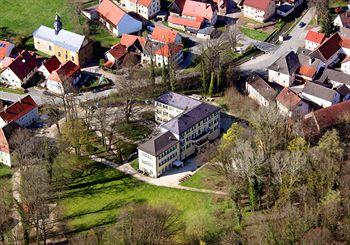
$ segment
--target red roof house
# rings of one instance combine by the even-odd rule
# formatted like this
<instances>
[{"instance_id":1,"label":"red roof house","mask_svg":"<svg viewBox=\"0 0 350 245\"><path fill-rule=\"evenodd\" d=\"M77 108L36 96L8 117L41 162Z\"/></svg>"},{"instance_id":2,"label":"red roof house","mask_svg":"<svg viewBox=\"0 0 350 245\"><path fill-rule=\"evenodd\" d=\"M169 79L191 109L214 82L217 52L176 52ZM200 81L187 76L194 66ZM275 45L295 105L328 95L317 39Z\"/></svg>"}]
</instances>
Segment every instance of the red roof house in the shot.
<instances>
[{"instance_id":1,"label":"red roof house","mask_svg":"<svg viewBox=\"0 0 350 245\"><path fill-rule=\"evenodd\" d=\"M1 41L0 39L0 61L4 59L5 57L9 57L11 53L13 48L14 48L14 44L11 43L6 41Z\"/></svg>"},{"instance_id":2,"label":"red roof house","mask_svg":"<svg viewBox=\"0 0 350 245\"><path fill-rule=\"evenodd\" d=\"M268 20L271 16L275 14L276 8L276 4L274 0L245 0L243 4L243 14L245 17L253 19L257 21L264 22Z\"/></svg>"},{"instance_id":3,"label":"red roof house","mask_svg":"<svg viewBox=\"0 0 350 245\"><path fill-rule=\"evenodd\" d=\"M202 18L206 20L211 24L215 24L217 16L216 10L215 10L211 4L203 2L188 0L187 0L184 5L183 11L182 12L182 16L200 18Z\"/></svg>"},{"instance_id":4,"label":"red roof house","mask_svg":"<svg viewBox=\"0 0 350 245\"><path fill-rule=\"evenodd\" d=\"M5 107L3 111L0 112L0 126L2 127L12 122L15 122L21 126L24 127L28 126L38 119L38 106L35 101L34 101L30 95L27 95L27 96L21 99L7 107Z\"/></svg>"},{"instance_id":5,"label":"red roof house","mask_svg":"<svg viewBox=\"0 0 350 245\"><path fill-rule=\"evenodd\" d=\"M153 31L150 37L154 42L162 43L166 44L175 43L180 44L181 42L181 38L178 32L172 29L164 27L158 26L156 26Z\"/></svg>"},{"instance_id":6,"label":"red roof house","mask_svg":"<svg viewBox=\"0 0 350 245\"><path fill-rule=\"evenodd\" d=\"M102 0L96 10L100 17L101 21L106 27L110 31L115 35L120 36L125 33L136 33L142 29L142 22L133 18L125 12L119 7L110 0Z\"/></svg>"},{"instance_id":7,"label":"red roof house","mask_svg":"<svg viewBox=\"0 0 350 245\"><path fill-rule=\"evenodd\" d=\"M56 56L53 56L51 57L45 61L43 63L39 68L38 71L42 72L46 79L47 79L54 70L58 69L61 65L61 63Z\"/></svg>"}]
</instances>

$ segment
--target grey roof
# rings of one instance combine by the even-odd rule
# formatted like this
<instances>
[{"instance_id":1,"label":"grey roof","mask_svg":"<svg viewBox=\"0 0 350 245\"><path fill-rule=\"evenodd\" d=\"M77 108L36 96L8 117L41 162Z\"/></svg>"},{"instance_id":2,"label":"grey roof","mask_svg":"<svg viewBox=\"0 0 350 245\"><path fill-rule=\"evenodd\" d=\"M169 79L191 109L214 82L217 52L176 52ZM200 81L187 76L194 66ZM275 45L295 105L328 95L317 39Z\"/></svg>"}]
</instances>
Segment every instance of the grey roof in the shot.
<instances>
[{"instance_id":1,"label":"grey roof","mask_svg":"<svg viewBox=\"0 0 350 245\"><path fill-rule=\"evenodd\" d=\"M85 36L74 33L63 29L59 31L58 35L55 35L55 30L51 28L41 25L33 34L33 36L48 41L52 42L56 45L72 51L75 52L79 51L84 45Z\"/></svg>"},{"instance_id":2,"label":"grey roof","mask_svg":"<svg viewBox=\"0 0 350 245\"><path fill-rule=\"evenodd\" d=\"M174 135L171 132L167 131L167 132L159 134L151 139L140 145L139 145L138 149L139 149L145 152L154 156L158 156L159 155L163 152L170 148L178 143L178 141Z\"/></svg>"},{"instance_id":3,"label":"grey roof","mask_svg":"<svg viewBox=\"0 0 350 245\"><path fill-rule=\"evenodd\" d=\"M350 75L342 72L330 69L325 69L322 75L318 80L319 82L323 83L327 83L328 81L329 80L350 85Z\"/></svg>"},{"instance_id":4,"label":"grey roof","mask_svg":"<svg viewBox=\"0 0 350 245\"><path fill-rule=\"evenodd\" d=\"M309 50L302 47L300 47L297 49L297 53L298 55L302 54L308 56L312 51Z\"/></svg>"},{"instance_id":5,"label":"grey roof","mask_svg":"<svg viewBox=\"0 0 350 245\"><path fill-rule=\"evenodd\" d=\"M275 90L262 78L258 75L257 74L253 74L247 82L249 84L257 91L266 99L272 101L276 98L277 94Z\"/></svg>"},{"instance_id":6,"label":"grey roof","mask_svg":"<svg viewBox=\"0 0 350 245\"><path fill-rule=\"evenodd\" d=\"M321 98L328 101L332 101L334 97L337 92L333 90L323 86L316 83L311 82L307 82L304 88L302 93L305 93L316 97Z\"/></svg>"},{"instance_id":7,"label":"grey roof","mask_svg":"<svg viewBox=\"0 0 350 245\"><path fill-rule=\"evenodd\" d=\"M205 103L201 103L201 104L181 114L169 121L165 123L160 126L161 127L168 130L173 133L178 135L184 132L199 122L213 113L220 110L220 108L216 106Z\"/></svg>"},{"instance_id":8,"label":"grey roof","mask_svg":"<svg viewBox=\"0 0 350 245\"><path fill-rule=\"evenodd\" d=\"M280 58L273 63L269 68L271 70L277 71L284 74L288 74L290 75L294 74L299 67L300 67L300 63L298 57L298 55L293 51L291 51L285 56L280 57Z\"/></svg>"},{"instance_id":9,"label":"grey roof","mask_svg":"<svg viewBox=\"0 0 350 245\"><path fill-rule=\"evenodd\" d=\"M213 27L207 27L202 29L201 29L196 32L198 33L207 35L211 35L215 30L215 28Z\"/></svg>"},{"instance_id":10,"label":"grey roof","mask_svg":"<svg viewBox=\"0 0 350 245\"><path fill-rule=\"evenodd\" d=\"M180 109L185 110L192 108L201 104L202 102L199 101L195 99L187 97L187 96L172 92L168 92L163 94L162 95L155 99L155 101L169 105Z\"/></svg>"}]
</instances>

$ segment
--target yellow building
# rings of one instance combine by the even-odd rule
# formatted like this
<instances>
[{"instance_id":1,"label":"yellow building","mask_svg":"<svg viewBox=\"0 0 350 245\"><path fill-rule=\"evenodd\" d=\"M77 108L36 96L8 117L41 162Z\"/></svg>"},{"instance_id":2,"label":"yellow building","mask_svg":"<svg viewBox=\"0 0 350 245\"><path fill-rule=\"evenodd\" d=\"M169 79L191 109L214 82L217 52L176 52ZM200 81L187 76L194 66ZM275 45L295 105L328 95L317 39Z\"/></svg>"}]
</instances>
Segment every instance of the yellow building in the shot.
<instances>
[{"instance_id":1,"label":"yellow building","mask_svg":"<svg viewBox=\"0 0 350 245\"><path fill-rule=\"evenodd\" d=\"M62 24L59 16L56 16L54 25L54 29L41 25L33 34L34 40L34 45L36 49L46 54L51 56L55 55L59 59L62 64L70 60L71 61L80 66L82 66L88 62L92 58L93 52L92 42L85 36L81 35L62 29Z\"/></svg>"}]
</instances>

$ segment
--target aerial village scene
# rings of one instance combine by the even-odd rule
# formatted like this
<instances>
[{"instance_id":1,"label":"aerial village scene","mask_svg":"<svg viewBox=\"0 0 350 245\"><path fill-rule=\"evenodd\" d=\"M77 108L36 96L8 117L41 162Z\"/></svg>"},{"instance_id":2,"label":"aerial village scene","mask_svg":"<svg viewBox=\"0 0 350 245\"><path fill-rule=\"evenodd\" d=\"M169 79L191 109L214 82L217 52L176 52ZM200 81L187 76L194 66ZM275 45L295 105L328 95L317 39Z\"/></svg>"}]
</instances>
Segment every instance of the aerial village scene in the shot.
<instances>
[{"instance_id":1,"label":"aerial village scene","mask_svg":"<svg viewBox=\"0 0 350 245\"><path fill-rule=\"evenodd\" d=\"M119 244L132 245L291 244L350 244L350 4L348 0L0 0L0 245L59 244L88 245Z\"/></svg>"}]
</instances>

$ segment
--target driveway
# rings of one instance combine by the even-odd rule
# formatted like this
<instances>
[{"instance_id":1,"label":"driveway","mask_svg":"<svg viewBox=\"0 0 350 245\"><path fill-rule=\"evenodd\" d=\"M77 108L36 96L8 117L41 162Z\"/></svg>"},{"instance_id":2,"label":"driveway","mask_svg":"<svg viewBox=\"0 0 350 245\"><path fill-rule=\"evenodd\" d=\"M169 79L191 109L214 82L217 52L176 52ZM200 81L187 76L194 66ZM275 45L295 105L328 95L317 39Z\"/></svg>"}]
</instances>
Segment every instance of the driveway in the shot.
<instances>
[{"instance_id":1,"label":"driveway","mask_svg":"<svg viewBox=\"0 0 350 245\"><path fill-rule=\"evenodd\" d=\"M308 23L311 21L315 14L315 8L313 7L309 9L308 8L307 12L293 29L290 34L290 39L284 42L278 47L276 51L270 54L265 54L257 57L252 60L246 62L239 66L238 67L241 71L246 72L257 71L255 72L261 73L266 72L268 67L276 61L276 60L290 52L292 50L296 51L300 47L304 45L305 37L307 32L306 28ZM302 28L297 25L301 22L307 23Z\"/></svg>"}]
</instances>

